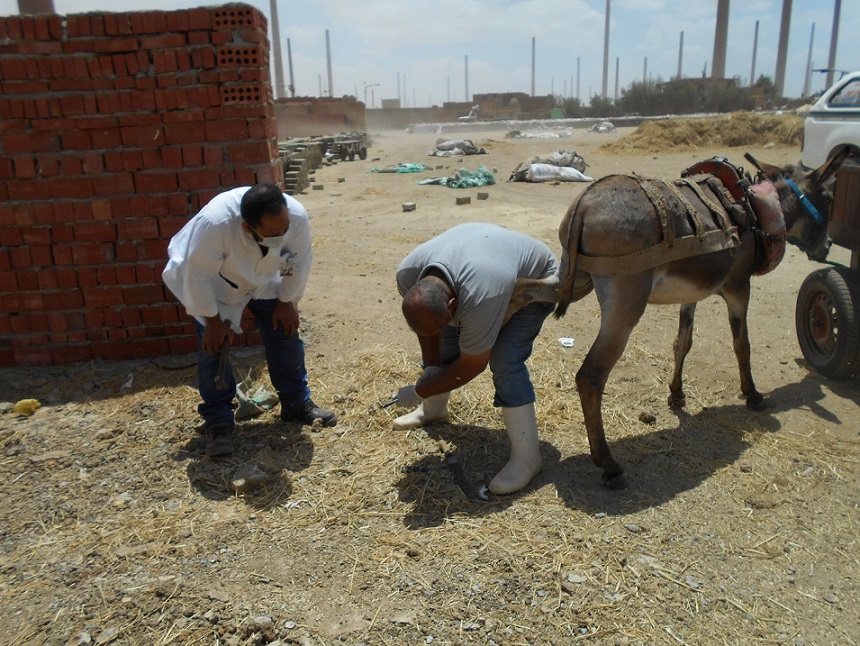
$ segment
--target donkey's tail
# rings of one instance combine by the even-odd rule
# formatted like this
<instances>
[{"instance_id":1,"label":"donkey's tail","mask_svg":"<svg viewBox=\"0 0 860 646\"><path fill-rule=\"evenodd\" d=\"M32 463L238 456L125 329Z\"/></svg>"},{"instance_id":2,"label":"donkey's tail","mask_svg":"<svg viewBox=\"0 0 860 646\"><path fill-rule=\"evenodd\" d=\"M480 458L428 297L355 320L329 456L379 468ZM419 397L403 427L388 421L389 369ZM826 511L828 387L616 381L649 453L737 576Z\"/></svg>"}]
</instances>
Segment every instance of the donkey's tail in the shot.
<instances>
[{"instance_id":1,"label":"donkey's tail","mask_svg":"<svg viewBox=\"0 0 860 646\"><path fill-rule=\"evenodd\" d=\"M559 237L562 248L562 260L560 270L560 284L558 288L558 298L554 315L557 319L564 316L570 303L580 299L590 292L593 287L590 277L584 282L577 283L576 269L578 253L583 224L583 216L578 206L584 191L571 205L562 221L559 231Z\"/></svg>"}]
</instances>

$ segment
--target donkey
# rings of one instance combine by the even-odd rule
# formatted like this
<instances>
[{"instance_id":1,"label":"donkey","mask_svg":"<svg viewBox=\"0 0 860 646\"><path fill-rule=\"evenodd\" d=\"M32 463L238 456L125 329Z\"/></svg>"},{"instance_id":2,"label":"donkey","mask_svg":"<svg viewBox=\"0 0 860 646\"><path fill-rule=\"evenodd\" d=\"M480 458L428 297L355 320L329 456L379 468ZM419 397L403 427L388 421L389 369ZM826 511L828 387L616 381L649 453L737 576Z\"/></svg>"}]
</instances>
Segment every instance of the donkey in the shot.
<instances>
[{"instance_id":1,"label":"donkey","mask_svg":"<svg viewBox=\"0 0 860 646\"><path fill-rule=\"evenodd\" d=\"M746 215L740 214L720 188L733 191L741 188L713 184L716 178L700 175L690 181L676 180L677 190L668 182L614 174L592 184L571 205L558 230L563 253L559 275L541 281L518 279L509 313L532 301L557 302L555 318L563 317L569 305L595 290L600 305L601 321L599 332L575 377L582 408L593 462L603 470L603 482L610 488L626 487L621 465L612 457L606 438L602 416L602 398L609 374L623 353L630 335L649 304L680 304L679 328L674 344L674 373L671 381L669 403L677 408L686 404L682 381L683 363L692 345L692 330L697 302L717 293L727 305L743 396L748 406L756 411L767 405L754 383L750 366L750 347L747 322L751 275L769 272L782 259L778 231L769 235L759 226L761 210L746 208ZM851 151L845 148L818 169L810 171L791 165L783 167L758 163L750 154L745 157L759 169L759 195L771 193L777 212L781 208L783 218L782 252L786 238L819 261L826 256L830 243L823 214L828 215L832 201L831 179ZM753 189L751 203L767 206Z\"/></svg>"}]
</instances>

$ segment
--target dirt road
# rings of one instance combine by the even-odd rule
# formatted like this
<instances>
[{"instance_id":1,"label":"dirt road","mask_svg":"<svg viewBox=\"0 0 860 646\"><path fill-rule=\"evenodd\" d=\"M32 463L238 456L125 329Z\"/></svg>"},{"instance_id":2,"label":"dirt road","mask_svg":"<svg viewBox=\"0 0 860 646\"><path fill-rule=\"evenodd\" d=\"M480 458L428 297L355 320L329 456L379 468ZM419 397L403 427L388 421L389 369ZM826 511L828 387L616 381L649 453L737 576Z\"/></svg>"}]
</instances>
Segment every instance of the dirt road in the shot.
<instances>
[{"instance_id":1,"label":"dirt road","mask_svg":"<svg viewBox=\"0 0 860 646\"><path fill-rule=\"evenodd\" d=\"M675 414L666 405L678 308L651 307L639 325L606 390L605 419L612 450L628 471L629 489L608 492L590 461L573 377L596 332L600 315L593 295L574 305L564 319L547 321L530 364L536 386L544 469L524 492L478 504L466 501L443 462L436 440L449 441L474 480L488 479L505 463L508 447L485 374L452 397L452 422L404 434L390 430L395 410L372 406L417 375L418 345L401 319L393 269L415 245L461 221L490 221L533 235L558 250L556 230L567 207L585 184L505 183L517 163L536 154L574 148L585 157L591 177L627 172L672 177L696 161L720 154L741 165L745 150L772 164L797 161L800 149L758 144L738 149L655 150L644 154L607 153L599 147L630 132L598 135L579 130L562 139L504 139L504 131L466 135L489 154L447 159L427 156L437 137L399 132L373 133L368 159L318 169L314 188L299 196L311 213L316 263L301 310L314 398L341 415L335 429L284 428L273 411L240 424L241 439L233 461L205 460L196 419L193 358L1 371L2 401L34 397L44 404L31 418L0 415L3 456L0 466L0 644L569 644L579 639L598 644L856 644L860 639L855 610L860 604L857 381L835 382L809 372L803 364L794 329L794 302L802 279L817 266L792 248L775 272L754 281L750 317L754 377L772 408L756 414L743 407L725 308L716 298L700 304L693 347L686 366L688 408ZM497 184L479 190L416 185L416 181L481 164L495 173ZM259 352L236 351L236 364L265 384ZM404 162L426 163L430 169L418 175L367 172ZM243 488L236 478L255 473L263 483ZM848 252L836 248L832 259L847 263ZM560 346L559 337L575 338L572 349ZM472 204L455 206L455 197L466 195ZM416 202L416 211L402 212L403 202Z\"/></svg>"}]
</instances>

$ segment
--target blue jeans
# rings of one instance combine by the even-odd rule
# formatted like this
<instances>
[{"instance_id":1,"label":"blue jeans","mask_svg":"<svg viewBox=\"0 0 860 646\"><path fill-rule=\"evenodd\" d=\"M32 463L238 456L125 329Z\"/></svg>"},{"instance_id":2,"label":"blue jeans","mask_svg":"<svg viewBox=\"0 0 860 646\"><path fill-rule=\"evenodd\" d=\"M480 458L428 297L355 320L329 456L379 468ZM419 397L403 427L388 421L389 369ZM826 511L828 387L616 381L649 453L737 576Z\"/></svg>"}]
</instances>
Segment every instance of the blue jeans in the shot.
<instances>
[{"instance_id":1,"label":"blue jeans","mask_svg":"<svg viewBox=\"0 0 860 646\"><path fill-rule=\"evenodd\" d=\"M279 396L282 412L294 411L302 408L310 399L310 391L307 382L304 345L298 334L286 335L280 325L276 330L272 325L272 314L277 301L273 299L252 300L246 305L254 316L263 341L267 365L271 381ZM211 355L202 350L203 327L195 318L198 340L198 387L202 401L198 406L198 412L202 416L206 428L225 426L233 428L235 424L233 400L236 395L237 388L232 366L228 360L226 379L227 388L219 390L214 386L219 367L219 354Z\"/></svg>"},{"instance_id":2,"label":"blue jeans","mask_svg":"<svg viewBox=\"0 0 860 646\"><path fill-rule=\"evenodd\" d=\"M531 356L534 341L541 329L544 321L554 308L553 303L533 303L521 309L501 328L491 352L489 364L495 389L494 407L516 407L535 402L536 397L525 362ZM459 329L447 325L442 332L441 345L441 358L443 365L448 365L459 357Z\"/></svg>"}]
</instances>

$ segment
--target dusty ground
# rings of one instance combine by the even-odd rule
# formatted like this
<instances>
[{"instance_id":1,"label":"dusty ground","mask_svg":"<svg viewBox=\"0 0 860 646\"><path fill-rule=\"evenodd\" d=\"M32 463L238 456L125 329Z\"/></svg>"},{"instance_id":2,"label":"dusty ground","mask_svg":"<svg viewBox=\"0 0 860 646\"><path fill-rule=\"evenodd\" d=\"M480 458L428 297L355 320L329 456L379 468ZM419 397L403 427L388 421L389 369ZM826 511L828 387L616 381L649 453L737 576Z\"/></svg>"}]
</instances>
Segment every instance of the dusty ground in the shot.
<instances>
[{"instance_id":1,"label":"dusty ground","mask_svg":"<svg viewBox=\"0 0 860 646\"><path fill-rule=\"evenodd\" d=\"M594 295L574 305L565 319L547 321L532 358L545 469L524 492L479 504L465 499L442 461L436 440L451 442L474 480L488 479L505 463L508 447L486 375L453 396L451 423L403 434L389 430L394 411L372 407L417 374L418 345L401 321L393 275L397 263L414 245L458 222L483 219L529 233L557 249L556 228L569 203L586 184L542 185L504 182L517 163L534 155L572 147L584 156L594 177L622 171L673 177L693 162L719 153L740 164L745 150L775 164L799 159L799 148L780 146L609 153L598 147L631 132L597 136L578 129L567 139L503 139L504 132L470 135L489 155L447 159L427 157L436 136L373 132L369 158L322 168L316 174L317 189L299 196L312 214L317 262L302 309L314 398L341 414L336 429L295 429L278 423L276 411L242 423L238 451L231 461L204 460L196 419L193 358L0 371L0 402L33 397L45 404L30 418L0 415L0 642L7 644L572 644L856 644L858 640L858 381L831 381L806 370L794 332L794 305L799 284L816 266L792 248L775 272L755 280L750 318L754 376L773 406L762 414L742 407L724 305L714 298L700 305L694 345L686 367L688 407L675 414L665 404L677 307L649 308L610 380L604 405L609 441L628 473L629 489L608 492L590 461L573 377L600 323ZM495 187L462 190L416 185L416 180L481 165L498 172ZM400 162L425 162L431 169L417 176L367 173ZM263 484L236 492L236 471L254 466L267 478ZM254 351L233 352L237 365L259 378L263 357ZM472 204L455 207L456 196L472 195ZM577 340L569 350L557 343L562 336ZM838 248L832 258L847 263L848 252ZM415 201L418 209L404 214L400 204Z\"/></svg>"}]
</instances>

